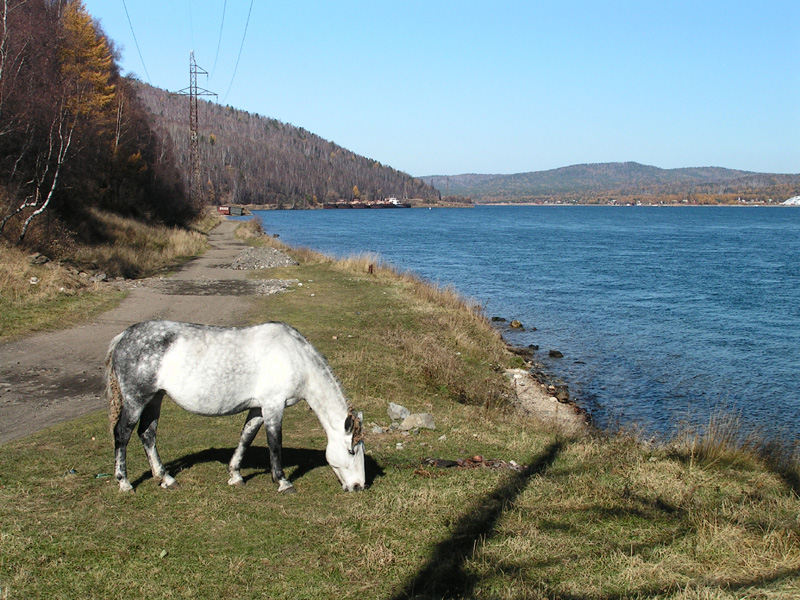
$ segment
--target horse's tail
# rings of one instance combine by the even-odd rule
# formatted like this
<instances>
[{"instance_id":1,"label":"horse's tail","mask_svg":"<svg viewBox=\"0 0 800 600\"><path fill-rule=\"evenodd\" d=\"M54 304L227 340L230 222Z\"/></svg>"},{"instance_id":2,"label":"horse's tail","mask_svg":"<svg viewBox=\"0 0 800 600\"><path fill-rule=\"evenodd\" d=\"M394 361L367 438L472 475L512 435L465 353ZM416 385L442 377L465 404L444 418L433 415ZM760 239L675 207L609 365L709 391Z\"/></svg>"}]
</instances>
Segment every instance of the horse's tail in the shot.
<instances>
[{"instance_id":1,"label":"horse's tail","mask_svg":"<svg viewBox=\"0 0 800 600\"><path fill-rule=\"evenodd\" d=\"M106 395L109 405L109 418L110 428L113 434L114 429L118 422L123 408L123 398L117 377L113 362L113 356L116 346L125 332L118 335L111 341L105 362L106 376Z\"/></svg>"}]
</instances>

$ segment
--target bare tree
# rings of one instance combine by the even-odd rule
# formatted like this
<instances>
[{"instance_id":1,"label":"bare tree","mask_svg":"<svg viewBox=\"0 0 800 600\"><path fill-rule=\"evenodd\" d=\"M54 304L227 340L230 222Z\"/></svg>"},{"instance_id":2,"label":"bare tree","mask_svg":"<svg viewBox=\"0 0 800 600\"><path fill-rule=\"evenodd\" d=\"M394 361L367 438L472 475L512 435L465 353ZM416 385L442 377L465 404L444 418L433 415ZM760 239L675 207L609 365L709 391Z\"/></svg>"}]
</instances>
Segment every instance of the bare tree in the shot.
<instances>
[{"instance_id":1,"label":"bare tree","mask_svg":"<svg viewBox=\"0 0 800 600\"><path fill-rule=\"evenodd\" d=\"M79 0L67 0L63 5L59 20L60 30L58 49L58 80L53 91L56 100L48 119L48 131L46 142L37 153L33 177L28 183L32 186L32 191L12 214L5 218L0 225L0 234L10 218L32 208L22 224L17 244L23 241L33 220L45 212L51 204L58 188L64 166L74 146L80 127L90 127L105 119L115 96L115 87L111 84L113 60L110 49L104 37L98 36L91 18Z\"/></svg>"}]
</instances>

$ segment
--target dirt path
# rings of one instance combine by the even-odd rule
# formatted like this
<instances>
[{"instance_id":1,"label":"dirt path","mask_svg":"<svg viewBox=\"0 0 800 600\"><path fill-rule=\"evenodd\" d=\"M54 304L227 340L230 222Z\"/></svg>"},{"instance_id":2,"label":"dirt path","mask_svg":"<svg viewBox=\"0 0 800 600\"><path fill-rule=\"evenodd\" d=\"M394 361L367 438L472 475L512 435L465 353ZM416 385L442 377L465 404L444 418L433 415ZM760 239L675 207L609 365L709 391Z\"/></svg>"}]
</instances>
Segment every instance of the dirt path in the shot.
<instances>
[{"instance_id":1,"label":"dirt path","mask_svg":"<svg viewBox=\"0 0 800 600\"><path fill-rule=\"evenodd\" d=\"M190 262L171 278L143 280L137 283L120 306L83 325L60 331L41 334L0 346L0 444L104 407L103 362L110 340L129 325L146 319L162 318L218 325L241 325L250 305L249 297L269 293L260 282L246 280L246 271L226 268L247 246L232 234L238 222L226 220L210 234L209 240L212 247L206 254Z\"/></svg>"}]
</instances>

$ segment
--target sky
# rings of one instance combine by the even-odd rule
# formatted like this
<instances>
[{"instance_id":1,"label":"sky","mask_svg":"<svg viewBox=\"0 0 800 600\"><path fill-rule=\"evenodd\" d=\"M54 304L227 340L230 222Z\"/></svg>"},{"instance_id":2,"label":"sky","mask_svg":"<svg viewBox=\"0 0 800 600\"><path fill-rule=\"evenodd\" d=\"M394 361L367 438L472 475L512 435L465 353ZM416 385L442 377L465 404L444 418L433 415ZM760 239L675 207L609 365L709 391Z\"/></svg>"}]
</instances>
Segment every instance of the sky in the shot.
<instances>
[{"instance_id":1,"label":"sky","mask_svg":"<svg viewBox=\"0 0 800 600\"><path fill-rule=\"evenodd\" d=\"M122 72L173 92L189 86L189 52L209 75L199 77L198 86L219 94L208 99L298 126L355 152L415 176L539 171L584 163L633 161L665 168L715 166L770 173L800 173L800 3L796 0L607 0L603 1L541 0L352 0L83 0L121 54Z\"/></svg>"}]
</instances>

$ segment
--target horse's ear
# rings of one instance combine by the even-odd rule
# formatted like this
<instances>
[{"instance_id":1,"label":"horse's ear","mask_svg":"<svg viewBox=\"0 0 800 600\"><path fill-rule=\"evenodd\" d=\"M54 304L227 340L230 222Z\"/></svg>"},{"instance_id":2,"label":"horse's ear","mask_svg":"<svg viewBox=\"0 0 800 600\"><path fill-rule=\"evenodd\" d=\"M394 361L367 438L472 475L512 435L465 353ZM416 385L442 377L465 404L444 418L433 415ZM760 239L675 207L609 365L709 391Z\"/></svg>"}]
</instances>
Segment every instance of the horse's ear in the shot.
<instances>
[{"instance_id":1,"label":"horse's ear","mask_svg":"<svg viewBox=\"0 0 800 600\"><path fill-rule=\"evenodd\" d=\"M347 434L352 433L354 428L354 422L352 414L348 414L347 418L346 418L344 426L346 435Z\"/></svg>"}]
</instances>

